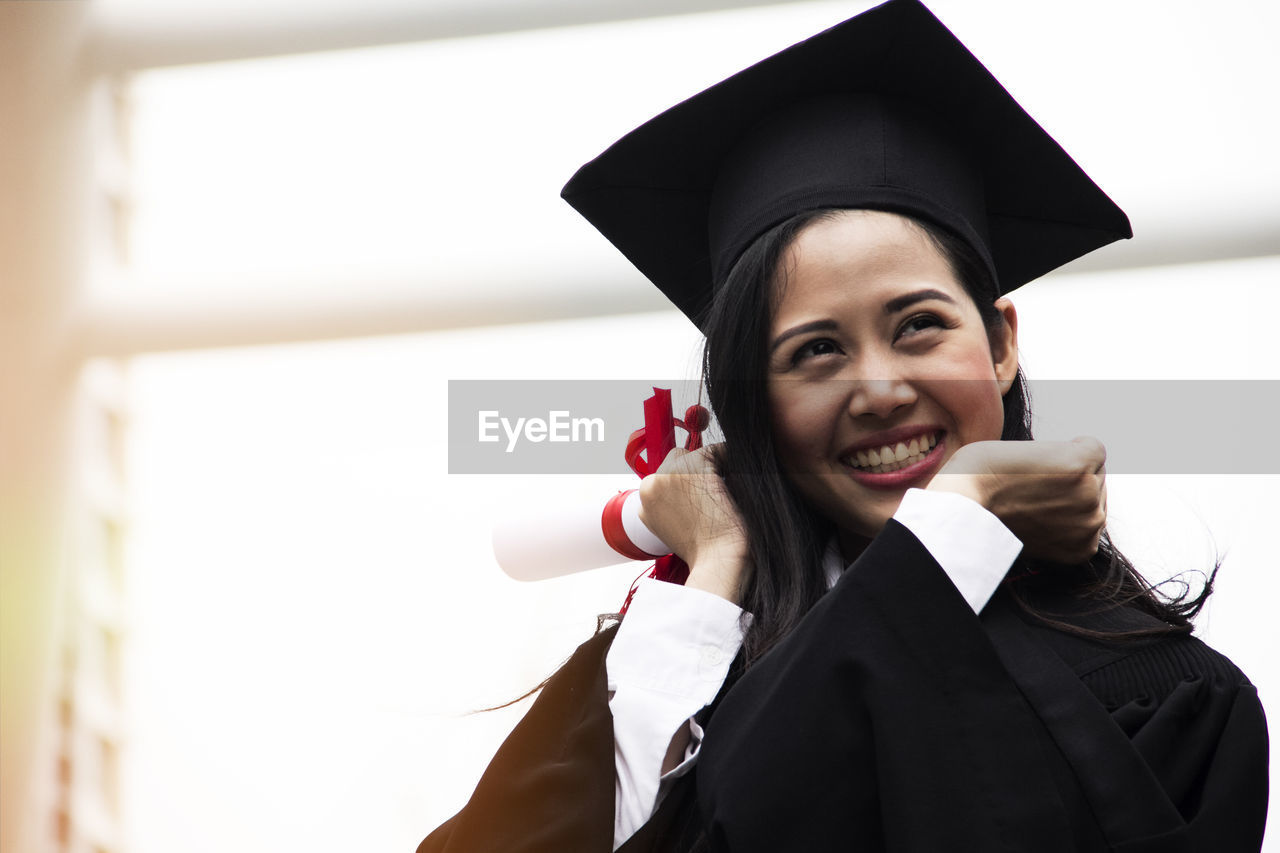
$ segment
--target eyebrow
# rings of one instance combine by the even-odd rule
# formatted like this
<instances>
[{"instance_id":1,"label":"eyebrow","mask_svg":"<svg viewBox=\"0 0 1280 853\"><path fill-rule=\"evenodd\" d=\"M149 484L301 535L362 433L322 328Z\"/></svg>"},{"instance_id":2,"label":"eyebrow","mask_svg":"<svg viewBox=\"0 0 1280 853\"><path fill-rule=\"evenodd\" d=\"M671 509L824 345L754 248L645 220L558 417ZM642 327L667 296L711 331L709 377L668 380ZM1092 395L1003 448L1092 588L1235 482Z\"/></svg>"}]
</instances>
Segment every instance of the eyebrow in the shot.
<instances>
[{"instance_id":1,"label":"eyebrow","mask_svg":"<svg viewBox=\"0 0 1280 853\"><path fill-rule=\"evenodd\" d=\"M946 302L952 305L956 304L954 298L942 291L930 287L894 298L885 303L883 312L887 315L892 315L915 303L932 299Z\"/></svg>"},{"instance_id":2,"label":"eyebrow","mask_svg":"<svg viewBox=\"0 0 1280 853\"><path fill-rule=\"evenodd\" d=\"M884 315L891 315L919 302L935 299L954 305L956 300L944 292L931 287L896 297L884 304ZM779 334L770 347L771 356L785 342L794 337L816 331L833 331L838 329L838 324L833 320L825 319L805 323L791 328Z\"/></svg>"}]
</instances>

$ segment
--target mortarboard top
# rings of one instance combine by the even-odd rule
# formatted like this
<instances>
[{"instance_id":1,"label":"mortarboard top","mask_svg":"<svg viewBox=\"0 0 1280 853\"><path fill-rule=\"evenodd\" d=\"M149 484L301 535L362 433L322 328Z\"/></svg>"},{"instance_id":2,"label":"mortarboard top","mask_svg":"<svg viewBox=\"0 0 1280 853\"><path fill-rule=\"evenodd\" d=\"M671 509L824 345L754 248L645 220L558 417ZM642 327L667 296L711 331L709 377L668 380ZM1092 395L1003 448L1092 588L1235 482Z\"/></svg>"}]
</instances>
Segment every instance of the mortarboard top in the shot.
<instances>
[{"instance_id":1,"label":"mortarboard top","mask_svg":"<svg viewBox=\"0 0 1280 853\"><path fill-rule=\"evenodd\" d=\"M821 207L866 207L926 218L966 239L985 260L1004 293L1101 246L1131 235L1128 219L981 64L918 0L891 0L754 65L670 109L628 134L578 171L561 194L697 324L714 291L744 249L760 234L796 213Z\"/></svg>"}]
</instances>

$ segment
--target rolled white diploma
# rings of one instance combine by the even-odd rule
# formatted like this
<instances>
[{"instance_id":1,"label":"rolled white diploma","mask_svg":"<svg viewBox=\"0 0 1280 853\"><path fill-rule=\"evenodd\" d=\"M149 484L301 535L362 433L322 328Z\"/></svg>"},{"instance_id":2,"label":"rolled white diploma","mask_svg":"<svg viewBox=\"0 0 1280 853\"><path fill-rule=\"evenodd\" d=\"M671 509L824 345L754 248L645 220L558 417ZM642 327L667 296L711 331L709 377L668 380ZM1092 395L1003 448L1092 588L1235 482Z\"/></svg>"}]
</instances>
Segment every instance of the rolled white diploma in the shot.
<instances>
[{"instance_id":1,"label":"rolled white diploma","mask_svg":"<svg viewBox=\"0 0 1280 853\"><path fill-rule=\"evenodd\" d=\"M602 531L602 503L584 503L570 506L557 506L541 510L526 507L514 517L497 520L492 529L492 546L499 566L514 580L535 581L621 563L630 559L609 546ZM640 496L638 491L631 491L621 506L622 529L632 544L654 558L670 553L670 549L643 524L639 517Z\"/></svg>"}]
</instances>

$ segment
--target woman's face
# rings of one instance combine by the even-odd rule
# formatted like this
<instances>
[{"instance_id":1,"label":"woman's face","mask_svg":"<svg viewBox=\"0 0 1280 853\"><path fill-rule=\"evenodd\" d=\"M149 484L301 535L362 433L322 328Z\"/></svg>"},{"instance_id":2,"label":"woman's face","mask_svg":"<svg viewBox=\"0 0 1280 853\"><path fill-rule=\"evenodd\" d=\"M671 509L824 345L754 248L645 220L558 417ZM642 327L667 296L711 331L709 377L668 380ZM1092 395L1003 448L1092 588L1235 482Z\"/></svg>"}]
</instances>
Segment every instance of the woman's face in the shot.
<instances>
[{"instance_id":1,"label":"woman's face","mask_svg":"<svg viewBox=\"0 0 1280 853\"><path fill-rule=\"evenodd\" d=\"M1003 421L1002 397L1016 375L1016 314L1007 299L995 303L1007 321L995 337L989 336L977 309L941 253L918 225L894 213L845 211L806 226L784 256L776 281L776 306L770 330L767 381L776 444L784 470L807 501L845 533L873 537L896 510L907 487L924 487L958 448L972 441L1000 439Z\"/></svg>"}]
</instances>

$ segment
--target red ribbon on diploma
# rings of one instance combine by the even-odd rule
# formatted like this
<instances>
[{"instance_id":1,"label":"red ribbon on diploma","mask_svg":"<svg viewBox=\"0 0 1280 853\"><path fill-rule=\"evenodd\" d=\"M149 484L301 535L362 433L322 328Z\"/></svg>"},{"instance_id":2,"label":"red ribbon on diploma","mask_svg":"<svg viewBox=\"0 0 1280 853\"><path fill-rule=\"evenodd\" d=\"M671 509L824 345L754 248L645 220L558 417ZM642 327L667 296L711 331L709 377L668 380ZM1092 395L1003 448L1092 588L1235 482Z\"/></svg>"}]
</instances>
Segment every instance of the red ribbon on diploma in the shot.
<instances>
[{"instance_id":1,"label":"red ribbon on diploma","mask_svg":"<svg viewBox=\"0 0 1280 853\"><path fill-rule=\"evenodd\" d=\"M688 432L683 449L691 451L702 447L701 433L709 424L709 413L700 405L689 406L682 421L673 417L670 390L654 387L654 395L644 401L644 427L633 432L628 441L624 455L627 464L642 478L656 472L670 451L675 448L675 427L679 426ZM602 527L606 541L619 553L633 559L643 559L649 556L634 546L626 536L621 524L621 506L629 492L621 492L608 502L602 515ZM658 580L681 584L687 579L689 571L687 564L673 553L658 558L647 576ZM625 614L636 589L634 582L619 613Z\"/></svg>"}]
</instances>

